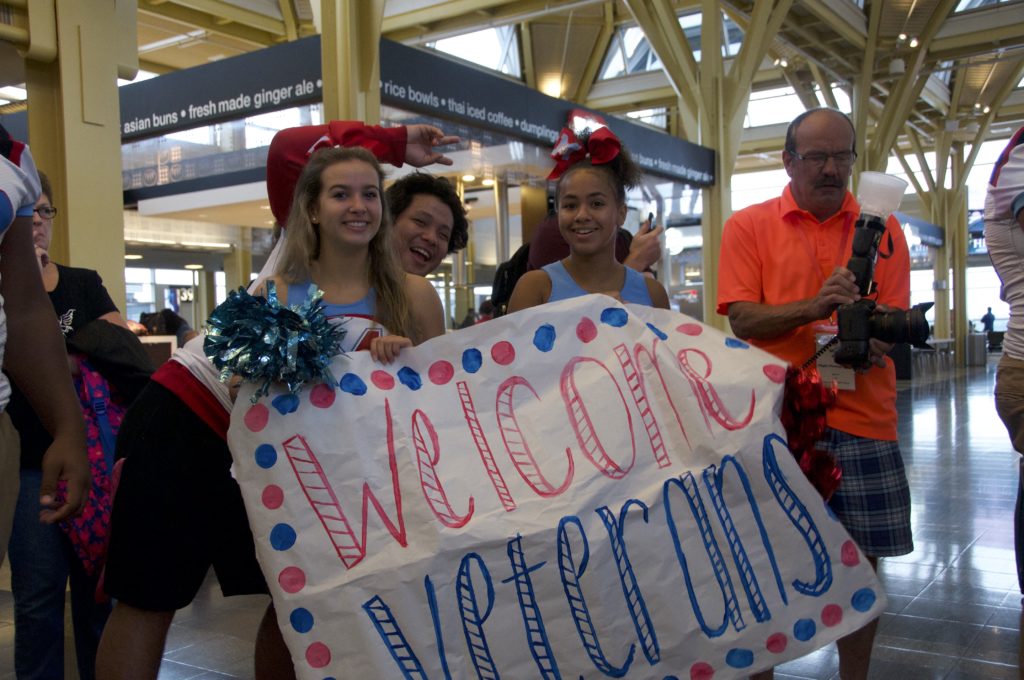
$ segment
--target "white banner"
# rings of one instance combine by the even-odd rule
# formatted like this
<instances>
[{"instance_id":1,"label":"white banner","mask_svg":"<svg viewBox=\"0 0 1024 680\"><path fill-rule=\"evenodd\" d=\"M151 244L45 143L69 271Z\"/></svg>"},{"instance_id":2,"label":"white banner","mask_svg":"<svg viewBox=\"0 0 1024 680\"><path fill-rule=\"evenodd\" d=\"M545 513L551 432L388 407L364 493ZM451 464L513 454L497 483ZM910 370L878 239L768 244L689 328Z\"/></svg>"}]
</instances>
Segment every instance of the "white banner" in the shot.
<instances>
[{"instance_id":1,"label":"white banner","mask_svg":"<svg viewBox=\"0 0 1024 680\"><path fill-rule=\"evenodd\" d=\"M335 358L332 368L340 387L306 386L296 398L279 388L252 406L250 385L237 398L229 437L259 556L299 678L693 678L737 678L806 654L865 624L884 610L885 596L869 564L805 478L788 450L778 416L786 367L774 357L683 315L589 296L520 312L404 350L395 365L376 365L365 351Z\"/></svg>"}]
</instances>

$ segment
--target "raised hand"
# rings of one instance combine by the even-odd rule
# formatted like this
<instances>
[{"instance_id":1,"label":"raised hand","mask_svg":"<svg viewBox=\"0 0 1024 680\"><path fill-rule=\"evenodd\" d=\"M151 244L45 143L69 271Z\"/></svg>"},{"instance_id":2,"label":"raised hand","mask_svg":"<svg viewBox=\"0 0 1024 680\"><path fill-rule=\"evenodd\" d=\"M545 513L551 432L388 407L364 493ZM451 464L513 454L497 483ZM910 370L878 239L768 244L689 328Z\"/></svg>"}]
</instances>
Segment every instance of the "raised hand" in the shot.
<instances>
[{"instance_id":1,"label":"raised hand","mask_svg":"<svg viewBox=\"0 0 1024 680\"><path fill-rule=\"evenodd\" d=\"M417 168L436 163L446 165L453 165L453 160L433 148L459 142L460 138L456 136L444 135L443 131L434 126L423 124L416 124L407 126L407 141L405 162Z\"/></svg>"}]
</instances>

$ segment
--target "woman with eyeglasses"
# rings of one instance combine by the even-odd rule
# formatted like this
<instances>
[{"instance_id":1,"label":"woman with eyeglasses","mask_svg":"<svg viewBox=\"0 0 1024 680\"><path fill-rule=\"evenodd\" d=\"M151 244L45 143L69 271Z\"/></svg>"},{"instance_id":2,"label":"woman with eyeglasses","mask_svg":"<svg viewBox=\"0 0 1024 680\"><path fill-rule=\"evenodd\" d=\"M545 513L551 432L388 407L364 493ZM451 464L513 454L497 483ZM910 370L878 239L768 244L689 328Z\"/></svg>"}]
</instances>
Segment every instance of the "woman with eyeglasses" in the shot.
<instances>
[{"instance_id":1,"label":"woman with eyeglasses","mask_svg":"<svg viewBox=\"0 0 1024 680\"><path fill-rule=\"evenodd\" d=\"M84 680L94 679L95 656L102 630L110 611L110 604L96 604L94 595L99 574L89 575L75 551L65 530L55 524L42 524L39 519L39 503L42 457L50 442L49 435L16 384L8 411L21 440L21 484L8 551L11 567L11 583L15 606L15 670L18 678L64 678L64 618L65 592L69 579L71 586L72 618L79 677ZM39 173L42 191L34 209L32 235L43 281L65 338L97 318L128 328L96 271L57 264L48 257L56 210L51 185L44 173Z\"/></svg>"}]
</instances>

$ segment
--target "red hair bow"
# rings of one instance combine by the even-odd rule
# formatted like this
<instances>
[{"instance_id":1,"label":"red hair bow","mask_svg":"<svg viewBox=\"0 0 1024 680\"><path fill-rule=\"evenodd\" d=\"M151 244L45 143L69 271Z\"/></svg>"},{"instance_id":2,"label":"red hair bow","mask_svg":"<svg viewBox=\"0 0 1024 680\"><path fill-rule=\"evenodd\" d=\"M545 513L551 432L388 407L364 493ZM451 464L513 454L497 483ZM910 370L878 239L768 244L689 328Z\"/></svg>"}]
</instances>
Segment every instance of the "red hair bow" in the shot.
<instances>
[{"instance_id":1,"label":"red hair bow","mask_svg":"<svg viewBox=\"0 0 1024 680\"><path fill-rule=\"evenodd\" d=\"M579 140L573 130L564 127L560 133L559 138L551 154L556 164L548 176L548 180L556 180L571 166L589 157L593 165L600 165L609 163L619 154L621 147L620 140L606 127L601 127L590 134L585 144Z\"/></svg>"}]
</instances>

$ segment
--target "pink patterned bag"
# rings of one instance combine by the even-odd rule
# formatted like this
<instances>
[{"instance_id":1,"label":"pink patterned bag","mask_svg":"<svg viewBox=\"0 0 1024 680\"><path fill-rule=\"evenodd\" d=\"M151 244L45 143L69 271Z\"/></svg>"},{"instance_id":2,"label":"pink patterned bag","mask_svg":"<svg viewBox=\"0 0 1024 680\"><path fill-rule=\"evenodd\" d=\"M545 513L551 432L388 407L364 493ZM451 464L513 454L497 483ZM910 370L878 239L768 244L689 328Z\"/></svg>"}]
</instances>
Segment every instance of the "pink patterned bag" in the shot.
<instances>
[{"instance_id":1,"label":"pink patterned bag","mask_svg":"<svg viewBox=\"0 0 1024 680\"><path fill-rule=\"evenodd\" d=\"M108 381L91 366L82 355L72 355L78 363L79 375L74 379L85 421L88 456L92 477L91 486L83 512L76 517L61 522L61 527L67 534L77 555L90 576L98 574L102 568L106 558L112 502L111 473L114 467L114 451L116 435L126 410L112 397Z\"/></svg>"}]
</instances>

